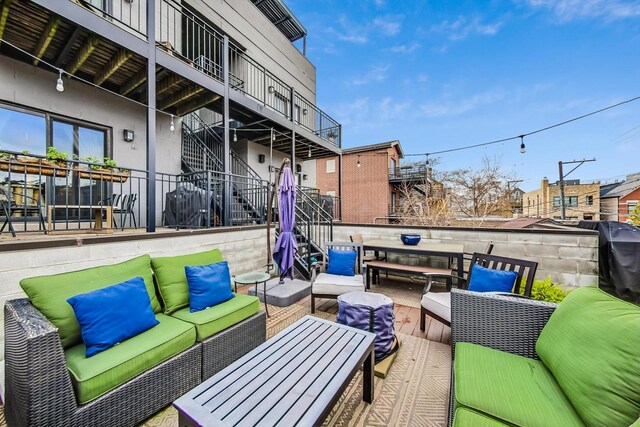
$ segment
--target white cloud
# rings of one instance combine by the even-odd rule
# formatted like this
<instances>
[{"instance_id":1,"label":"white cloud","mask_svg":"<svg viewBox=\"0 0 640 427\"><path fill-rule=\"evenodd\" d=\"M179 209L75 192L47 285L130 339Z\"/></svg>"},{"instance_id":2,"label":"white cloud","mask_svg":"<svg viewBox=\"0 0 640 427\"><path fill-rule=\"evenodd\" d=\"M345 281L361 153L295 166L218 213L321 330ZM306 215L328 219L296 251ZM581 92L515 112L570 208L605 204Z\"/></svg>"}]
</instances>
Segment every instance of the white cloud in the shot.
<instances>
[{"instance_id":1,"label":"white cloud","mask_svg":"<svg viewBox=\"0 0 640 427\"><path fill-rule=\"evenodd\" d=\"M464 16L460 16L454 21L445 20L438 24L431 27L432 32L445 34L448 39L454 41L462 40L471 35L492 36L498 33L503 24L502 22L497 22L490 24L484 23L478 18L468 21Z\"/></svg>"},{"instance_id":2,"label":"white cloud","mask_svg":"<svg viewBox=\"0 0 640 427\"><path fill-rule=\"evenodd\" d=\"M374 0L374 3L376 7L380 8L384 6L386 2L384 1L386 0Z\"/></svg>"},{"instance_id":3,"label":"white cloud","mask_svg":"<svg viewBox=\"0 0 640 427\"><path fill-rule=\"evenodd\" d=\"M377 18L373 20L373 25L382 31L384 35L390 36L394 36L400 32L402 25L398 17L393 17L388 16L384 17Z\"/></svg>"},{"instance_id":4,"label":"white cloud","mask_svg":"<svg viewBox=\"0 0 640 427\"><path fill-rule=\"evenodd\" d=\"M350 81L349 83L355 85L363 85L374 82L378 82L386 80L388 71L390 67L387 63L382 65L376 65L371 67L369 71L365 74Z\"/></svg>"},{"instance_id":5,"label":"white cloud","mask_svg":"<svg viewBox=\"0 0 640 427\"><path fill-rule=\"evenodd\" d=\"M416 42L414 42L410 44L403 44L394 46L390 48L389 47L389 51L396 53L405 54L411 53L420 48L420 44Z\"/></svg>"},{"instance_id":6,"label":"white cloud","mask_svg":"<svg viewBox=\"0 0 640 427\"><path fill-rule=\"evenodd\" d=\"M437 103L433 102L424 104L420 107L423 116L431 118L435 117L452 116L460 115L476 109L483 106L492 104L503 100L507 94L502 89L493 89L478 93L471 96L455 102L449 102Z\"/></svg>"},{"instance_id":7,"label":"white cloud","mask_svg":"<svg viewBox=\"0 0 640 427\"><path fill-rule=\"evenodd\" d=\"M562 23L577 19L594 18L602 18L608 21L612 21L620 19L640 17L640 2L636 1L612 0L527 0L528 4L535 8L546 8L552 11Z\"/></svg>"},{"instance_id":8,"label":"white cloud","mask_svg":"<svg viewBox=\"0 0 640 427\"><path fill-rule=\"evenodd\" d=\"M356 129L386 126L390 123L396 123L402 118L406 117L408 111L411 107L411 101L398 101L390 97L385 97L378 102L371 102L369 97L362 97L348 103L342 103L332 109L335 113L337 119L345 126Z\"/></svg>"}]
</instances>

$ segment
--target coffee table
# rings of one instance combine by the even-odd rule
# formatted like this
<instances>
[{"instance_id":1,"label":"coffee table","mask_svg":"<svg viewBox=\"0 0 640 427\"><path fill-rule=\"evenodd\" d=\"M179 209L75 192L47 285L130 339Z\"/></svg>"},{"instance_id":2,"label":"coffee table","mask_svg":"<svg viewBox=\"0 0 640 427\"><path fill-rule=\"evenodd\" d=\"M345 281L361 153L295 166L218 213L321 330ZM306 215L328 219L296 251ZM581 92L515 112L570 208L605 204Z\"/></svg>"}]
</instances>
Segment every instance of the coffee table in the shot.
<instances>
[{"instance_id":1,"label":"coffee table","mask_svg":"<svg viewBox=\"0 0 640 427\"><path fill-rule=\"evenodd\" d=\"M361 365L363 365L363 400L368 403L373 402L374 358L374 334L311 316L306 316L298 321L175 401L174 406L179 410L179 426L213 426L223 425L246 426L263 425L304 426L321 425Z\"/></svg>"}]
</instances>

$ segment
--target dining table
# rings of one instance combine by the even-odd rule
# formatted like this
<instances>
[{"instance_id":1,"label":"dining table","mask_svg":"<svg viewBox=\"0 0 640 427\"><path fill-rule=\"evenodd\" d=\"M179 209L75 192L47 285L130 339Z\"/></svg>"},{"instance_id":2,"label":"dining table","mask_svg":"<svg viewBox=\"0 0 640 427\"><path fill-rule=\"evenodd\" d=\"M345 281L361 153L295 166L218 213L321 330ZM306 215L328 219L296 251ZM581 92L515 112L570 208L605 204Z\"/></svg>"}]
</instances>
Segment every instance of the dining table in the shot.
<instances>
[{"instance_id":1,"label":"dining table","mask_svg":"<svg viewBox=\"0 0 640 427\"><path fill-rule=\"evenodd\" d=\"M363 249L366 251L374 251L377 257L379 252L439 257L447 258L449 261L456 260L456 274L461 277L463 276L464 268L463 264L464 244L432 242L428 240L422 240L416 245L405 245L398 237L398 241L381 239L368 240L363 243Z\"/></svg>"}]
</instances>

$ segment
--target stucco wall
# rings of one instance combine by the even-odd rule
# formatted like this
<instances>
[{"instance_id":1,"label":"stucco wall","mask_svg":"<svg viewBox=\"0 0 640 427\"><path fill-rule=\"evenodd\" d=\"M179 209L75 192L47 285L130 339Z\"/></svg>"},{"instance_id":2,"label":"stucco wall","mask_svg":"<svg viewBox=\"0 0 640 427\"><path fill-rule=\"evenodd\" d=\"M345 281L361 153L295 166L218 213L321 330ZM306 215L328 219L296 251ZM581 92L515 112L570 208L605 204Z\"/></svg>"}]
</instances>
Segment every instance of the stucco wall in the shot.
<instances>
[{"instance_id":1,"label":"stucco wall","mask_svg":"<svg viewBox=\"0 0 640 427\"><path fill-rule=\"evenodd\" d=\"M336 224L334 228L334 241L349 241L349 234L359 233L363 235L365 241L374 239L399 240L400 233L419 233L423 240L435 242L464 244L464 252L484 251L491 240L494 244L493 254L516 258L528 259L539 263L536 278L543 279L550 275L554 282L569 288L590 285L598 283L598 236L596 232L585 231L565 233L552 231L476 229L409 227L411 226ZM409 262L417 263L422 261L417 257L409 257Z\"/></svg>"},{"instance_id":2,"label":"stucco wall","mask_svg":"<svg viewBox=\"0 0 640 427\"><path fill-rule=\"evenodd\" d=\"M20 280L27 277L54 274L121 262L143 254L154 256L167 256L193 253L218 248L229 263L231 274L240 274L255 270L261 270L266 262L266 228L261 226L212 230L206 233L174 232L159 234L156 238L99 244L78 244L73 246L26 250L0 251L0 303L3 307L6 300L25 296L19 285ZM0 360L1 364L0 377L4 385L4 312L0 309Z\"/></svg>"}]
</instances>

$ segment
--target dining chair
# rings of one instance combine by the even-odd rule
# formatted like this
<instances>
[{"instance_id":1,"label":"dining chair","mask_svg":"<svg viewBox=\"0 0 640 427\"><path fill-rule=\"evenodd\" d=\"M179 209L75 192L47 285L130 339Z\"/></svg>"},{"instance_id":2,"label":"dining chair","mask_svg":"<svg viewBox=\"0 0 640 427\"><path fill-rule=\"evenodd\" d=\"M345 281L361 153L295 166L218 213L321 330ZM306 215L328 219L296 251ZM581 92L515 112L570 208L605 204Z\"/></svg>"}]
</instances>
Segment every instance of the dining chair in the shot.
<instances>
[{"instance_id":1,"label":"dining chair","mask_svg":"<svg viewBox=\"0 0 640 427\"><path fill-rule=\"evenodd\" d=\"M16 214L21 214L25 223L30 215L34 213L38 214L39 231L43 231L46 235L47 230L42 210L41 198L35 198L22 193L20 196L23 202L20 204L16 203L13 197L11 190L6 186L0 186L0 208L5 219L4 223L0 229L0 234L8 226L9 231L13 237L16 237L16 233L13 224L12 217Z\"/></svg>"}]
</instances>

